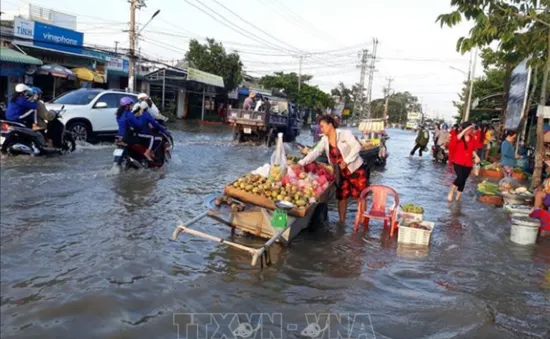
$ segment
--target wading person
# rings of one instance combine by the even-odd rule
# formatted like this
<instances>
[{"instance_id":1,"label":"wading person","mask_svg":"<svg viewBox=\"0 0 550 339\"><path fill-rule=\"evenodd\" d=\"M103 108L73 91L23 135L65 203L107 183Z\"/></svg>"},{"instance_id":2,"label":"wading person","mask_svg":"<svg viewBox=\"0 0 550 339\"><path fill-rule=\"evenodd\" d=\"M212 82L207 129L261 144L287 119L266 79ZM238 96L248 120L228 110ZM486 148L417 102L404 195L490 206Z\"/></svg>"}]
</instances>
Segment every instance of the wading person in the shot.
<instances>
[{"instance_id":1,"label":"wading person","mask_svg":"<svg viewBox=\"0 0 550 339\"><path fill-rule=\"evenodd\" d=\"M419 150L419 156L422 157L422 153L428 144L430 139L429 132L425 130L423 125L419 125L419 131L417 136L415 140L415 145L410 154L411 158L414 155L417 150Z\"/></svg>"},{"instance_id":2,"label":"wading person","mask_svg":"<svg viewBox=\"0 0 550 339\"><path fill-rule=\"evenodd\" d=\"M368 172L367 168L359 154L362 147L350 130L345 130L337 129L337 124L332 116L326 115L320 119L319 125L323 136L320 141L312 151L305 157L299 161L299 165L304 166L316 160L324 152L332 165L338 165L340 172L340 179L337 184L336 197L338 201L338 206L339 218L340 224L345 222L348 200L350 196L357 200L360 197L361 193L368 185Z\"/></svg>"},{"instance_id":3,"label":"wading person","mask_svg":"<svg viewBox=\"0 0 550 339\"><path fill-rule=\"evenodd\" d=\"M492 126L488 126L485 134L485 138L484 142L485 146L484 160L487 160L490 154L493 147L494 139L494 127Z\"/></svg>"},{"instance_id":4,"label":"wading person","mask_svg":"<svg viewBox=\"0 0 550 339\"><path fill-rule=\"evenodd\" d=\"M481 161L475 152L476 150L477 142L473 133L474 125L467 126L458 134L453 159L455 172L457 177L450 189L447 197L448 201L453 201L455 193L456 191L456 201L460 200L467 180L472 170L474 164L473 160L475 157L475 163L477 164Z\"/></svg>"},{"instance_id":5,"label":"wading person","mask_svg":"<svg viewBox=\"0 0 550 339\"><path fill-rule=\"evenodd\" d=\"M460 126L456 123L451 129L450 133L449 134L449 144L448 148L449 154L448 159L449 169L450 171L452 167L454 162L454 157L457 139L458 135L460 132Z\"/></svg>"}]
</instances>

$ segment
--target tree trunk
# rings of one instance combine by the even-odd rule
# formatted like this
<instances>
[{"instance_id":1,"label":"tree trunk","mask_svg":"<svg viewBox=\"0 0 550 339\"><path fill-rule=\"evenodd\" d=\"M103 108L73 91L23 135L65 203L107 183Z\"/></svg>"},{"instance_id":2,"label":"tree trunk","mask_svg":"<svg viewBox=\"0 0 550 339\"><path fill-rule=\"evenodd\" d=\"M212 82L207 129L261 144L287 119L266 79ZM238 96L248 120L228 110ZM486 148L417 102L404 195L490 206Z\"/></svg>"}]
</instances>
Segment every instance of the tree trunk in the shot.
<instances>
[{"instance_id":1,"label":"tree trunk","mask_svg":"<svg viewBox=\"0 0 550 339\"><path fill-rule=\"evenodd\" d=\"M544 115L540 114L537 118L537 128L536 133L537 137L536 142L535 168L532 181L532 188L538 187L541 183L545 149L544 144ZM541 89L540 105L544 106L546 105L547 97L546 90L548 81L548 77L550 70L550 30L549 28L548 37L549 46L547 47L548 53L546 61L546 67L545 67Z\"/></svg>"}]
</instances>

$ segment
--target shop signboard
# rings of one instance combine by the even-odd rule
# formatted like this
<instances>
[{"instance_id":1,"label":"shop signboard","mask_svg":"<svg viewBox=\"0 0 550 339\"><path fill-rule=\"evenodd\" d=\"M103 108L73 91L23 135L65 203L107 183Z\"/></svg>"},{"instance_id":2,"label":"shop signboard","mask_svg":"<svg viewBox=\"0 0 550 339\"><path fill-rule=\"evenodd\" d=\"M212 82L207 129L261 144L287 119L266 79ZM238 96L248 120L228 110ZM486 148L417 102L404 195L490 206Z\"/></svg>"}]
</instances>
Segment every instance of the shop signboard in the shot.
<instances>
[{"instance_id":1,"label":"shop signboard","mask_svg":"<svg viewBox=\"0 0 550 339\"><path fill-rule=\"evenodd\" d=\"M420 120L420 113L414 112L409 112L407 115L407 120Z\"/></svg>"},{"instance_id":2,"label":"shop signboard","mask_svg":"<svg viewBox=\"0 0 550 339\"><path fill-rule=\"evenodd\" d=\"M14 18L14 36L25 44L55 50L78 54L82 54L83 38L83 33L60 27L39 22L31 21L18 17Z\"/></svg>"},{"instance_id":3,"label":"shop signboard","mask_svg":"<svg viewBox=\"0 0 550 339\"><path fill-rule=\"evenodd\" d=\"M129 59L127 58L121 57L108 53L98 51L90 50L84 50L82 54L88 55L100 60L104 61L107 66L107 70L113 70L117 71L128 72L129 64Z\"/></svg>"},{"instance_id":4,"label":"shop signboard","mask_svg":"<svg viewBox=\"0 0 550 339\"><path fill-rule=\"evenodd\" d=\"M224 85L223 78L220 76L201 71L193 68L188 67L188 80L190 81L194 81L198 82L217 87L224 87Z\"/></svg>"}]
</instances>

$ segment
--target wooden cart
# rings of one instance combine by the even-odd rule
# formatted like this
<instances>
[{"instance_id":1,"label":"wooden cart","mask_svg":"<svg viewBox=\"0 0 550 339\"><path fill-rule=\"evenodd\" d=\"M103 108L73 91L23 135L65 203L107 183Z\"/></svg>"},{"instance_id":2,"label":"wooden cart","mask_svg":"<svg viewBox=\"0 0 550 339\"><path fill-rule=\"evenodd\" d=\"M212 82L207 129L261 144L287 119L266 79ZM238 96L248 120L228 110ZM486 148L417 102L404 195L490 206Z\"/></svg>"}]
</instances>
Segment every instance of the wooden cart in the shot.
<instances>
[{"instance_id":1,"label":"wooden cart","mask_svg":"<svg viewBox=\"0 0 550 339\"><path fill-rule=\"evenodd\" d=\"M334 196L335 185L330 185L320 197L318 202L309 206L306 210L289 210L287 226L283 229L272 227L271 222L275 206L260 200L255 203L249 203L233 198L239 203L245 206L244 210L238 212L232 211L231 207L227 205L216 206L215 201L219 195L214 194L206 197L205 202L206 211L183 224L176 227L172 236L172 240L177 240L179 233L188 233L206 239L222 243L249 253L252 257L251 265L255 266L260 258L261 266L270 264L269 247L277 242L284 246L288 246L293 239L303 230L310 226L314 226L327 220L328 214L327 202ZM189 228L196 223L206 217L208 217L231 228L232 237L237 229L241 231L268 240L261 248L254 248ZM233 193L226 188L226 194Z\"/></svg>"}]
</instances>

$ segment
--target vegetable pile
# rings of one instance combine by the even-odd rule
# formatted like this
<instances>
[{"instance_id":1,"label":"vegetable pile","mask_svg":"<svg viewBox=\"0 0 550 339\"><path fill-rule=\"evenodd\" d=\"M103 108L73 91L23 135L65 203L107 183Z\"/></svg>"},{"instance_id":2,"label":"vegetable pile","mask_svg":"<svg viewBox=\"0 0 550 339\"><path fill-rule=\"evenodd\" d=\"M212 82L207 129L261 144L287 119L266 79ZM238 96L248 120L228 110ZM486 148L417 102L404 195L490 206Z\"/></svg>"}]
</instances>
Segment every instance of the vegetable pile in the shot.
<instances>
[{"instance_id":1,"label":"vegetable pile","mask_svg":"<svg viewBox=\"0 0 550 339\"><path fill-rule=\"evenodd\" d=\"M401 210L402 208L403 212L408 213L423 214L424 212L423 208L419 206L415 205L411 203L404 204L406 205L401 206Z\"/></svg>"},{"instance_id":2,"label":"vegetable pile","mask_svg":"<svg viewBox=\"0 0 550 339\"><path fill-rule=\"evenodd\" d=\"M499 185L496 184L485 180L477 186L477 191L484 195L496 195L499 190Z\"/></svg>"},{"instance_id":3,"label":"vegetable pile","mask_svg":"<svg viewBox=\"0 0 550 339\"><path fill-rule=\"evenodd\" d=\"M502 167L499 163L495 163L493 164L489 164L482 167L483 170L487 170L502 171Z\"/></svg>"}]
</instances>

